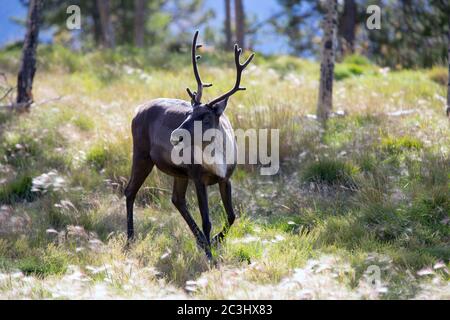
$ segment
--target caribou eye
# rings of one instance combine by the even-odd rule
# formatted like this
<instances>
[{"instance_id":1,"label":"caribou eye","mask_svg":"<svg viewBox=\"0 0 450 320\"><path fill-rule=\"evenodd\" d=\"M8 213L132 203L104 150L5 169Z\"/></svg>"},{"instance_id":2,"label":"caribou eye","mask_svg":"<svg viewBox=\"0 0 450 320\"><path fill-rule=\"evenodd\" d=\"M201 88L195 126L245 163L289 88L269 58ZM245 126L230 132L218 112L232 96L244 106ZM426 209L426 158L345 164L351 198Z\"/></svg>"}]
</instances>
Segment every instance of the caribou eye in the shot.
<instances>
[{"instance_id":1,"label":"caribou eye","mask_svg":"<svg viewBox=\"0 0 450 320\"><path fill-rule=\"evenodd\" d=\"M203 123L206 124L210 124L211 122L211 117L208 115L206 115L203 120Z\"/></svg>"}]
</instances>

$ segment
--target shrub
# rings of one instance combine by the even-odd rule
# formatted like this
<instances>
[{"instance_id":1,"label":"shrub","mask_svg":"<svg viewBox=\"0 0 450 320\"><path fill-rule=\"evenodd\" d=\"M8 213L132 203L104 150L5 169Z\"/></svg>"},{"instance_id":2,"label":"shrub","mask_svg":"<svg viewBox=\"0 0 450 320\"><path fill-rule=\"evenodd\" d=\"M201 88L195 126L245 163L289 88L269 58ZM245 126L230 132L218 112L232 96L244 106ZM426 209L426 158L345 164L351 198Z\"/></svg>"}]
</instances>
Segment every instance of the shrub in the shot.
<instances>
[{"instance_id":1,"label":"shrub","mask_svg":"<svg viewBox=\"0 0 450 320\"><path fill-rule=\"evenodd\" d=\"M9 183L3 184L0 188L0 202L5 203L11 203L20 200L28 199L28 200L32 198L33 194L31 191L32 185L32 179L29 175L24 175L17 178Z\"/></svg>"},{"instance_id":2,"label":"shrub","mask_svg":"<svg viewBox=\"0 0 450 320\"><path fill-rule=\"evenodd\" d=\"M0 51L0 69L4 72L13 73L17 72L17 68L19 67L22 47L22 43L20 42L16 42L15 44L9 45L3 48L4 49Z\"/></svg>"},{"instance_id":3,"label":"shrub","mask_svg":"<svg viewBox=\"0 0 450 320\"><path fill-rule=\"evenodd\" d=\"M423 148L423 143L418 139L410 136L396 137L387 136L381 139L381 145L382 149L392 154L396 154L401 153L405 151L412 150L419 150Z\"/></svg>"},{"instance_id":4,"label":"shrub","mask_svg":"<svg viewBox=\"0 0 450 320\"><path fill-rule=\"evenodd\" d=\"M64 274L67 270L68 264L68 260L65 254L54 245L50 245L39 255L26 256L18 262L18 267L24 274L29 275L34 275L42 277L45 277L49 275L57 275Z\"/></svg>"},{"instance_id":5,"label":"shrub","mask_svg":"<svg viewBox=\"0 0 450 320\"><path fill-rule=\"evenodd\" d=\"M43 65L44 68L49 69L55 66L62 67L66 71L72 73L76 72L84 68L83 61L86 55L81 55L74 51L61 45L55 45L53 46L40 46L38 55L39 59L39 63Z\"/></svg>"},{"instance_id":6,"label":"shrub","mask_svg":"<svg viewBox=\"0 0 450 320\"><path fill-rule=\"evenodd\" d=\"M66 167L66 154L55 151L55 147L63 146L64 140L55 130L44 129L46 124L40 121L39 125L34 128L29 128L26 119L21 123L19 128L15 128L5 134L4 139L0 144L0 156L9 164L15 167L22 172L32 170L38 165L57 169Z\"/></svg>"},{"instance_id":7,"label":"shrub","mask_svg":"<svg viewBox=\"0 0 450 320\"><path fill-rule=\"evenodd\" d=\"M86 116L80 115L78 115L72 119L73 124L79 128L80 130L87 131L92 130L95 126L95 124L93 120Z\"/></svg>"},{"instance_id":8,"label":"shrub","mask_svg":"<svg viewBox=\"0 0 450 320\"><path fill-rule=\"evenodd\" d=\"M372 64L368 58L364 56L356 54L346 56L343 60L343 63L350 64L352 64L360 66L368 66Z\"/></svg>"},{"instance_id":9,"label":"shrub","mask_svg":"<svg viewBox=\"0 0 450 320\"><path fill-rule=\"evenodd\" d=\"M408 213L413 217L421 222L422 225L431 225L435 224L436 226L435 230L444 225L441 221L445 219L450 211L450 201L448 195L448 188L445 186L435 186L425 190L421 190L421 193L417 195L412 204L408 209ZM448 234L450 232L449 228L445 228Z\"/></svg>"},{"instance_id":10,"label":"shrub","mask_svg":"<svg viewBox=\"0 0 450 320\"><path fill-rule=\"evenodd\" d=\"M5 110L1 110L3 111L0 111L0 125L6 124L12 117L12 113L8 112L2 112Z\"/></svg>"},{"instance_id":11,"label":"shrub","mask_svg":"<svg viewBox=\"0 0 450 320\"><path fill-rule=\"evenodd\" d=\"M359 168L350 163L335 159L329 159L325 158L310 164L304 169L303 177L306 181L324 183L332 185L338 185L338 184L346 186L351 187L355 186L356 182L355 181L356 175L360 172Z\"/></svg>"},{"instance_id":12,"label":"shrub","mask_svg":"<svg viewBox=\"0 0 450 320\"><path fill-rule=\"evenodd\" d=\"M106 147L100 144L96 145L94 145L88 152L86 156L86 159L87 163L99 170L103 169L107 161L108 157L108 151Z\"/></svg>"},{"instance_id":13,"label":"shrub","mask_svg":"<svg viewBox=\"0 0 450 320\"><path fill-rule=\"evenodd\" d=\"M306 74L313 73L317 72L317 65L306 60L301 60L291 56L277 56L263 57L259 55L257 60L257 64L277 71L279 75L283 77L288 74L293 72L296 74ZM233 59L228 57L227 63Z\"/></svg>"},{"instance_id":14,"label":"shrub","mask_svg":"<svg viewBox=\"0 0 450 320\"><path fill-rule=\"evenodd\" d=\"M260 257L262 253L260 245L256 243L248 244L244 244L240 243L236 245L234 245L228 249L231 258L236 261L251 264L252 260L256 259Z\"/></svg>"},{"instance_id":15,"label":"shrub","mask_svg":"<svg viewBox=\"0 0 450 320\"><path fill-rule=\"evenodd\" d=\"M13 133L9 133L5 135L4 140L1 147L2 150L8 158L13 158L17 155L24 156L37 156L41 152L39 144L35 136L34 138L31 133L25 133L21 134Z\"/></svg>"},{"instance_id":16,"label":"shrub","mask_svg":"<svg viewBox=\"0 0 450 320\"><path fill-rule=\"evenodd\" d=\"M334 77L336 81L338 81L351 77L352 75L350 71L350 70L341 64L337 64L335 67L334 72Z\"/></svg>"},{"instance_id":17,"label":"shrub","mask_svg":"<svg viewBox=\"0 0 450 320\"><path fill-rule=\"evenodd\" d=\"M362 217L360 219L359 223L366 226L366 228L375 234L378 240L387 242L397 240L400 238L406 238L410 233L411 222L406 217L402 208L396 208L392 203L386 203L375 202L364 204L363 213Z\"/></svg>"},{"instance_id":18,"label":"shrub","mask_svg":"<svg viewBox=\"0 0 450 320\"><path fill-rule=\"evenodd\" d=\"M356 160L358 165L361 169L361 171L366 172L370 172L374 171L377 167L379 163L378 164L378 160L374 154L366 153L362 153L356 157Z\"/></svg>"},{"instance_id":19,"label":"shrub","mask_svg":"<svg viewBox=\"0 0 450 320\"><path fill-rule=\"evenodd\" d=\"M129 174L130 164L130 158L131 152L129 148L130 141L126 138L121 138L114 141L101 141L93 145L86 155L86 162L97 170L104 170L106 175L111 178L121 176L125 176Z\"/></svg>"},{"instance_id":20,"label":"shrub","mask_svg":"<svg viewBox=\"0 0 450 320\"><path fill-rule=\"evenodd\" d=\"M362 67L358 65L354 64L348 64L344 63L346 64L337 64L335 68L334 73L335 78L337 81L346 79L347 78L354 76L359 76L365 73L365 69Z\"/></svg>"},{"instance_id":21,"label":"shrub","mask_svg":"<svg viewBox=\"0 0 450 320\"><path fill-rule=\"evenodd\" d=\"M429 71L429 78L433 81L441 85L446 86L448 83L448 71L446 68L442 67L435 67Z\"/></svg>"}]
</instances>

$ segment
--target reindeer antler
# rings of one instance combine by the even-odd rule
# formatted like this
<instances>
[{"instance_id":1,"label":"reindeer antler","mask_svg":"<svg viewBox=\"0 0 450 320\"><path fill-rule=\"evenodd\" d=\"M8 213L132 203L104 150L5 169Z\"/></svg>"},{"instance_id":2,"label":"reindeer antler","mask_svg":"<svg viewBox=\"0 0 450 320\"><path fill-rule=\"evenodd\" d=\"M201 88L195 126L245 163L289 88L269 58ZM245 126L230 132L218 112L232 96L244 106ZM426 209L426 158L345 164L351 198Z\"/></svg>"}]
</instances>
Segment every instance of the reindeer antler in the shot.
<instances>
[{"instance_id":1,"label":"reindeer antler","mask_svg":"<svg viewBox=\"0 0 450 320\"><path fill-rule=\"evenodd\" d=\"M209 83L203 83L200 76L198 69L197 62L201 57L200 55L196 55L196 49L198 49L202 47L202 45L197 45L197 40L199 32L198 29L195 33L193 40L191 52L193 68L194 73L197 83L197 90L196 92L192 92L189 88L186 89L188 93L192 100L192 105L197 105L201 104L201 99L204 86L205 87L210 87L213 85Z\"/></svg>"},{"instance_id":2,"label":"reindeer antler","mask_svg":"<svg viewBox=\"0 0 450 320\"><path fill-rule=\"evenodd\" d=\"M243 70L245 69L252 60L255 54L256 53L252 53L242 65L240 62L240 57L242 52L242 48L239 48L237 44L236 43L234 47L235 59L235 63L237 72L236 81L234 86L231 90L224 94L213 100L206 105L211 106L212 106L218 102L223 100L229 97L238 91L245 90L247 89L244 87L240 87L241 78Z\"/></svg>"}]
</instances>

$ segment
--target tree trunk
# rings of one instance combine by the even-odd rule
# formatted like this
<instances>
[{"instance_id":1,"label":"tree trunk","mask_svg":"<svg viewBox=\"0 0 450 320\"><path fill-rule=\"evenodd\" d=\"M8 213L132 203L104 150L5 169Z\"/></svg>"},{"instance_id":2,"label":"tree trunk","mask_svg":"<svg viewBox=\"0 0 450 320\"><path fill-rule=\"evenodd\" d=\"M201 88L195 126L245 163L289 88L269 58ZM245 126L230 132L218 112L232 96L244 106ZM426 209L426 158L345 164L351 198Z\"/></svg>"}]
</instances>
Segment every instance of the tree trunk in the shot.
<instances>
[{"instance_id":1,"label":"tree trunk","mask_svg":"<svg viewBox=\"0 0 450 320\"><path fill-rule=\"evenodd\" d=\"M345 0L344 6L344 10L342 18L342 23L341 30L343 39L342 46L342 53L345 55L354 53L354 46L356 23L357 9L357 5L355 0Z\"/></svg>"},{"instance_id":2,"label":"tree trunk","mask_svg":"<svg viewBox=\"0 0 450 320\"><path fill-rule=\"evenodd\" d=\"M147 1L145 0L135 0L134 3L135 14L134 15L134 43L136 47L140 47L140 48L144 47L144 40L146 21L147 14L146 13L147 5Z\"/></svg>"},{"instance_id":3,"label":"tree trunk","mask_svg":"<svg viewBox=\"0 0 450 320\"><path fill-rule=\"evenodd\" d=\"M246 48L245 39L245 13L243 4L243 0L235 0L235 16L236 32L236 36L238 45L244 49Z\"/></svg>"},{"instance_id":4,"label":"tree trunk","mask_svg":"<svg viewBox=\"0 0 450 320\"><path fill-rule=\"evenodd\" d=\"M449 118L450 116L450 20L449 18L449 22L448 41L448 83L447 102L447 106L446 113Z\"/></svg>"},{"instance_id":5,"label":"tree trunk","mask_svg":"<svg viewBox=\"0 0 450 320\"><path fill-rule=\"evenodd\" d=\"M107 48L115 48L115 39L114 32L111 20L110 7L110 0L97 0L97 5L99 12L102 31L102 41L103 45Z\"/></svg>"},{"instance_id":6,"label":"tree trunk","mask_svg":"<svg viewBox=\"0 0 450 320\"><path fill-rule=\"evenodd\" d=\"M225 0L225 19L224 23L225 39L225 43L224 45L226 50L231 50L232 44L232 40L231 21L231 0Z\"/></svg>"},{"instance_id":7,"label":"tree trunk","mask_svg":"<svg viewBox=\"0 0 450 320\"><path fill-rule=\"evenodd\" d=\"M337 14L337 0L328 0L326 3L326 13L324 17L323 26L322 54L320 72L320 83L317 110L317 116L324 126L332 110L332 95L334 72L335 53L336 45Z\"/></svg>"},{"instance_id":8,"label":"tree trunk","mask_svg":"<svg viewBox=\"0 0 450 320\"><path fill-rule=\"evenodd\" d=\"M102 44L102 30L101 23L98 6L96 1L95 0L92 4L92 11L91 13L93 21L93 26L94 40L96 45L99 46Z\"/></svg>"},{"instance_id":9,"label":"tree trunk","mask_svg":"<svg viewBox=\"0 0 450 320\"><path fill-rule=\"evenodd\" d=\"M39 28L41 17L41 12L43 4L43 0L30 0L29 5L27 21L27 29L22 51L22 54L20 70L18 74L17 93L17 97L16 101L17 105L28 109L33 101L32 90L33 81L36 70L36 51L38 43Z\"/></svg>"}]
</instances>

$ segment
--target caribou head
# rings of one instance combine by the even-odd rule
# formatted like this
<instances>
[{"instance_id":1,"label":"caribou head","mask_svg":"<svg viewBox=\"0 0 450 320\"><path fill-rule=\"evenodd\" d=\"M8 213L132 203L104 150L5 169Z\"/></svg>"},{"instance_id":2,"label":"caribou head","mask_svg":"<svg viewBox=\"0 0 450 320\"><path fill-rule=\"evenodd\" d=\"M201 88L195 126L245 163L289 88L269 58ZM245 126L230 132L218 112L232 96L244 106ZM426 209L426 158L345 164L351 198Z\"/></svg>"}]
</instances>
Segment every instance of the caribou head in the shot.
<instances>
[{"instance_id":1,"label":"caribou head","mask_svg":"<svg viewBox=\"0 0 450 320\"><path fill-rule=\"evenodd\" d=\"M191 54L194 75L197 83L197 91L193 91L188 88L186 89L191 99L192 110L188 113L187 117L179 127L173 131L170 141L174 145L178 145L182 140L184 136L180 134L180 130L184 130L192 134L194 133L194 123L199 121L202 125L201 127L203 133L210 129L215 129L219 130L226 129L221 127L220 119L227 106L228 100L235 92L246 90L246 88L240 86L243 71L250 63L254 57L254 52L249 56L245 62L241 64L240 60L242 49L236 44L234 47L234 57L236 69L236 78L234 86L227 92L207 103L202 103L203 88L212 87L212 83L203 83L198 68L198 62L202 56L196 54L196 50L202 47L197 41L199 33L197 30L193 39Z\"/></svg>"}]
</instances>

